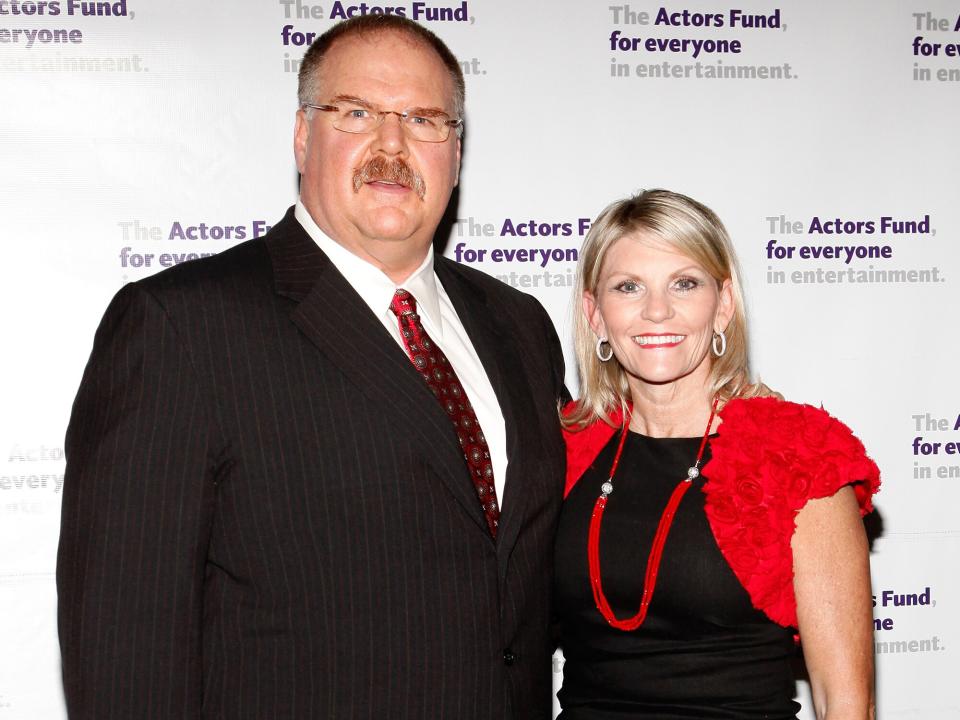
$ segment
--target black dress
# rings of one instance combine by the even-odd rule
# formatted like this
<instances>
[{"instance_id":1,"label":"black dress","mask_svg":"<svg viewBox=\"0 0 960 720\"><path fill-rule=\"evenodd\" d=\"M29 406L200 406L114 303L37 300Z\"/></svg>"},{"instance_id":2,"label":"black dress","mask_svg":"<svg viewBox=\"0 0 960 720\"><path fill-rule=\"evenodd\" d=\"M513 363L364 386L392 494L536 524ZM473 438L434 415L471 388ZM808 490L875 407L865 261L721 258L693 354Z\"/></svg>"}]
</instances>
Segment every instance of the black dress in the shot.
<instances>
[{"instance_id":1,"label":"black dress","mask_svg":"<svg viewBox=\"0 0 960 720\"><path fill-rule=\"evenodd\" d=\"M720 718L794 720L800 706L792 700L795 691L791 661L795 654L793 631L775 624L756 608L721 554L704 513L703 478L696 480L681 502L664 549L655 594L643 626L629 633L610 627L595 606L589 579L587 556L588 529L593 506L608 475L619 437L617 432L571 491L562 510L555 551L555 597L560 645L564 653L563 686L559 693L563 720L623 720L628 717L667 720ZM600 538L601 572L605 594L618 619L633 617L639 607L647 558L659 518L672 492L696 457L700 438L654 438L629 433L605 513ZM710 458L708 444L703 463Z\"/></svg>"}]
</instances>

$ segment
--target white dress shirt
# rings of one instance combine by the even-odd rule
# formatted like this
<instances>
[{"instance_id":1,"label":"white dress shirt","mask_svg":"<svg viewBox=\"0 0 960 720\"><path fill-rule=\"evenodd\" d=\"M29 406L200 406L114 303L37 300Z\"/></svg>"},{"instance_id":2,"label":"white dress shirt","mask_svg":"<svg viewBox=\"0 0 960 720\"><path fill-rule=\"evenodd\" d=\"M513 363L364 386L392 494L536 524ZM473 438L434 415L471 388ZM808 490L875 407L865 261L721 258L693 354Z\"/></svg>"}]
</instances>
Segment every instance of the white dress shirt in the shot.
<instances>
[{"instance_id":1,"label":"white dress shirt","mask_svg":"<svg viewBox=\"0 0 960 720\"><path fill-rule=\"evenodd\" d=\"M406 355L407 351L400 333L397 316L389 309L395 290L402 287L416 299L418 312L425 330L446 356L453 367L473 407L487 442L491 457L498 503L503 508L504 484L508 461L506 450L506 433L503 415L493 388L469 338L448 296L433 269L433 247L429 250L422 264L402 283L396 284L377 267L351 252L329 237L318 227L299 199L294 211L297 220L381 322Z\"/></svg>"}]
</instances>

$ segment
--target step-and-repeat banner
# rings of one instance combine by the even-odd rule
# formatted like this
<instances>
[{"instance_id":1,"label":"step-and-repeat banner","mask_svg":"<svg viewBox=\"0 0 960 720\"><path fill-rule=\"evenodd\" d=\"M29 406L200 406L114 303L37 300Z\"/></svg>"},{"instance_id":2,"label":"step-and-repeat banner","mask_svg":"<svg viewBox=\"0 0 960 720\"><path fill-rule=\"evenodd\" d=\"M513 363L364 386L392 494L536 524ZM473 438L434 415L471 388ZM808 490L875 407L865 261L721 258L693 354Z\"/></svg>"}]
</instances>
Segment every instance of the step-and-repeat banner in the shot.
<instances>
[{"instance_id":1,"label":"step-and-repeat banner","mask_svg":"<svg viewBox=\"0 0 960 720\"><path fill-rule=\"evenodd\" d=\"M468 106L462 178L445 253L540 298L569 348L573 271L584 234L602 206L641 188L664 187L687 193L713 207L728 225L744 266L757 371L789 399L823 406L855 428L882 469L884 485L871 526L879 718L960 719L955 675L960 657L960 521L960 396L955 379L960 343L952 322L960 284L960 212L957 129L960 110L960 3L940 0L849 0L845 2L655 2L435 0L381 4L299 0L114 0L0 0L0 231L2 235L2 411L0 421L0 719L63 719L56 632L54 571L64 467L63 436L73 398L103 309L121 284L262 235L297 197L292 135L298 62L312 38L342 18L365 12L395 12L424 23L450 43L466 73ZM809 719L808 687L801 680L797 690ZM558 653L553 666L559 684L564 659Z\"/></svg>"}]
</instances>

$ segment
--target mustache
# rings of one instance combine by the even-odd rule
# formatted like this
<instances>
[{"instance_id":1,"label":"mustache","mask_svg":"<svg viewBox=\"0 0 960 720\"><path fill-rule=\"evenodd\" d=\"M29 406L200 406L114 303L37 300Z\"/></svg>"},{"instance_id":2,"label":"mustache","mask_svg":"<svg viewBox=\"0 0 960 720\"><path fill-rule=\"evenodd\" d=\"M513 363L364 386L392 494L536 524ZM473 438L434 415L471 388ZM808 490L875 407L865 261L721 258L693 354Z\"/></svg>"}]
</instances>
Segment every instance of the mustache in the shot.
<instances>
[{"instance_id":1,"label":"mustache","mask_svg":"<svg viewBox=\"0 0 960 720\"><path fill-rule=\"evenodd\" d=\"M353 182L354 192L358 192L363 185L367 183L382 180L398 184L413 190L422 201L426 191L425 183L421 175L407 164L401 157L390 160L382 156L375 156L358 168L354 169Z\"/></svg>"}]
</instances>

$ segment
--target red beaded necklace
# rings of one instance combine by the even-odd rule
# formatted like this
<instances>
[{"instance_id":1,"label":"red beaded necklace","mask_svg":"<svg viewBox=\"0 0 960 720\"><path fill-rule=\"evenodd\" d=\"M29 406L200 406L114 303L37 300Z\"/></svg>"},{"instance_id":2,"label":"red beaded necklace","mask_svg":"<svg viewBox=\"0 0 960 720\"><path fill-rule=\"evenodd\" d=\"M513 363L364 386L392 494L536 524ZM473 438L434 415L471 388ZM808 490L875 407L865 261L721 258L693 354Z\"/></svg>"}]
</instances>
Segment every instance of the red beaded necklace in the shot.
<instances>
[{"instance_id":1,"label":"red beaded necklace","mask_svg":"<svg viewBox=\"0 0 960 720\"><path fill-rule=\"evenodd\" d=\"M687 475L675 488L660 518L647 563L642 597L639 610L633 617L622 620L616 618L603 592L600 569L599 540L602 519L609 495L613 492L613 480L628 433L629 417L625 417L620 439L607 481L601 487L601 494L596 500L589 527L588 544L588 556L590 580L596 606L609 625L624 631L631 631L640 627L644 621L653 596L664 546L679 504L694 479L699 476L699 469L705 447L719 402L719 397L715 397L711 412L693 467L688 468Z\"/></svg>"}]
</instances>

